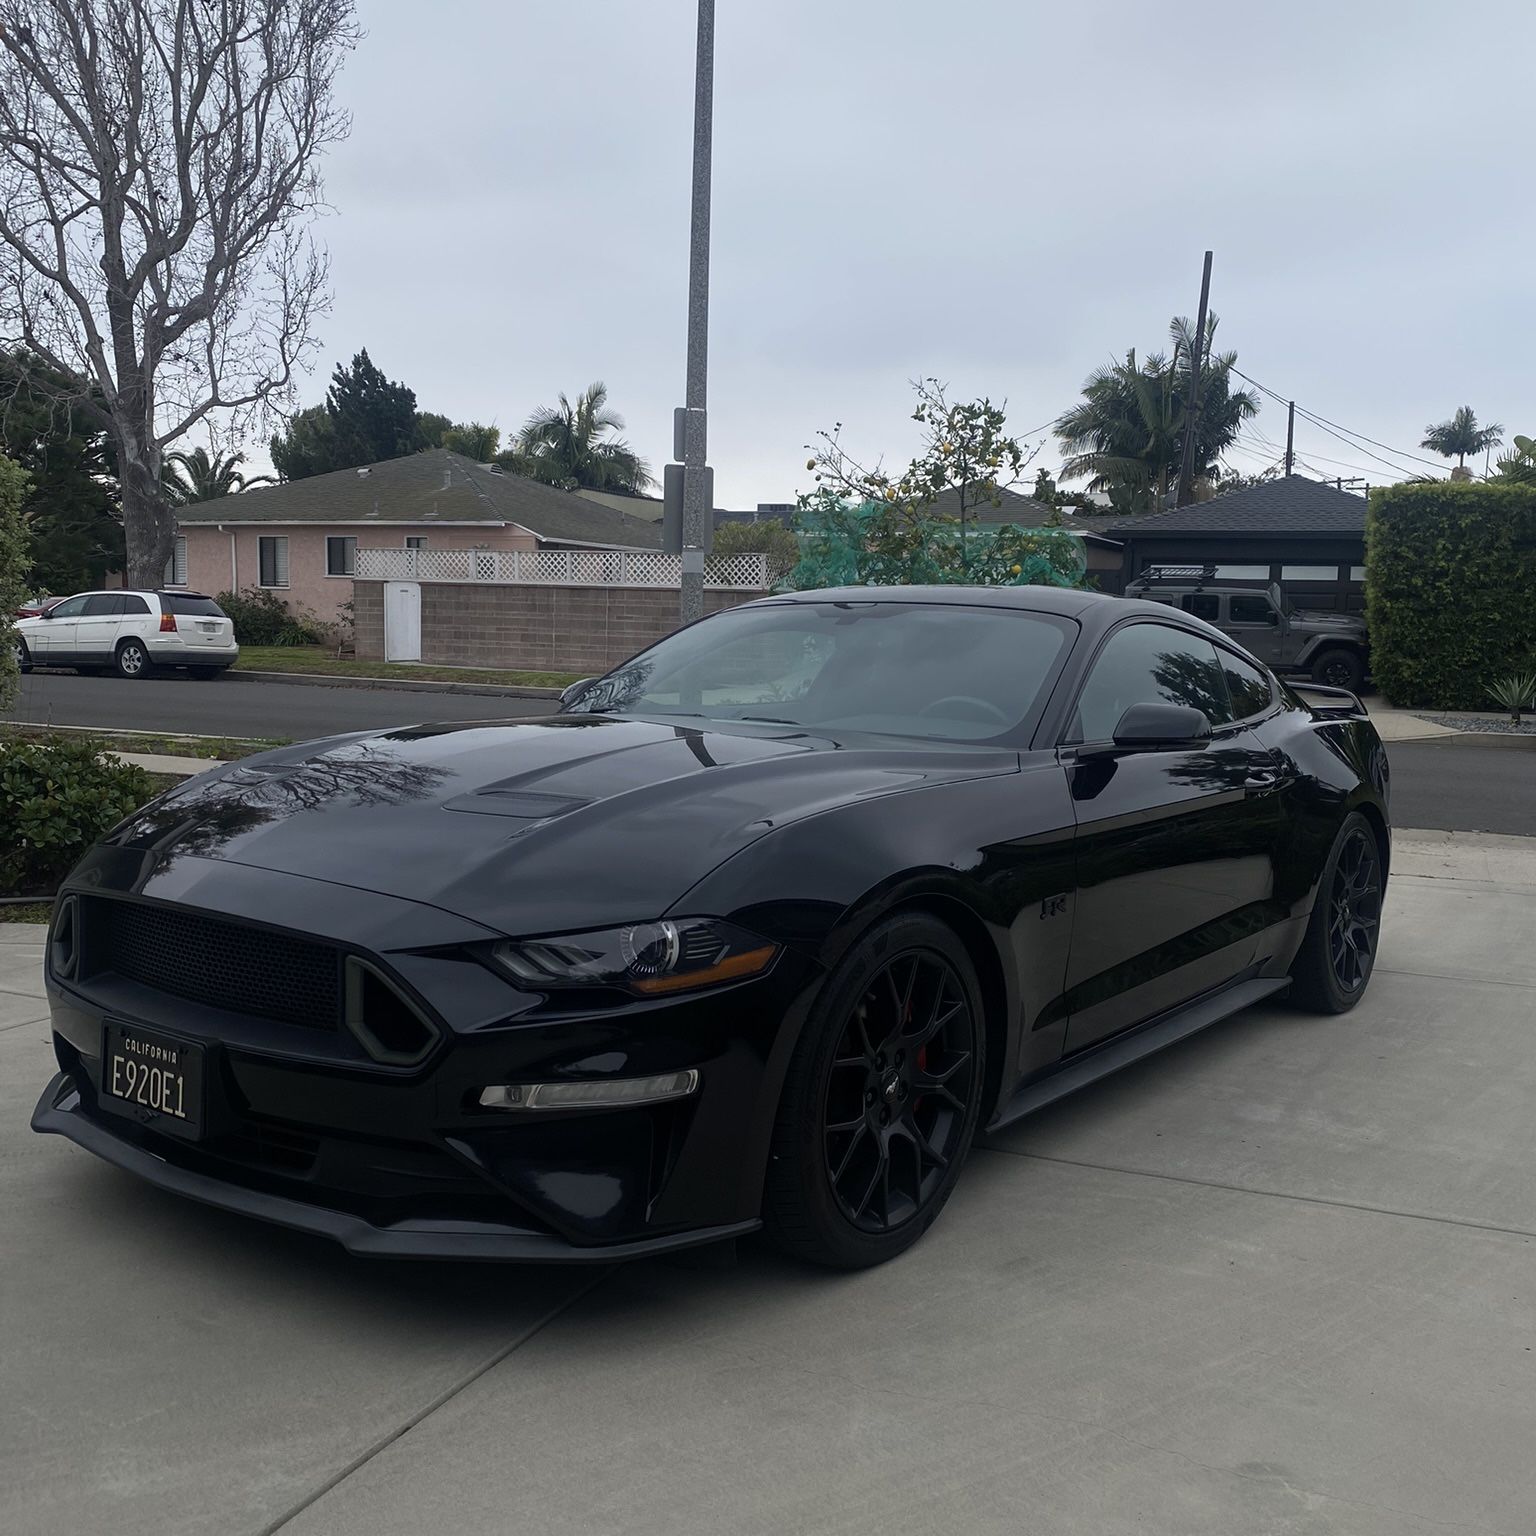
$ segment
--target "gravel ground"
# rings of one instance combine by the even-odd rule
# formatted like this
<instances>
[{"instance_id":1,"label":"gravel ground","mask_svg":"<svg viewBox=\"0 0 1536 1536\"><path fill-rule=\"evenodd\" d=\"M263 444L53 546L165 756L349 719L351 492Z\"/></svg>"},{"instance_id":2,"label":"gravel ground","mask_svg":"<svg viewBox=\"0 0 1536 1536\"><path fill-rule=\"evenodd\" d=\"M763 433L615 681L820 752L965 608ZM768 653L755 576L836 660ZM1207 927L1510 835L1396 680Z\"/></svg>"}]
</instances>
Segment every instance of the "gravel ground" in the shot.
<instances>
[{"instance_id":1,"label":"gravel ground","mask_svg":"<svg viewBox=\"0 0 1536 1536\"><path fill-rule=\"evenodd\" d=\"M1510 735L1527 735L1536 736L1536 718L1524 718L1518 726L1506 716L1471 716L1463 714L1433 714L1420 712L1420 717L1434 723L1470 733Z\"/></svg>"}]
</instances>

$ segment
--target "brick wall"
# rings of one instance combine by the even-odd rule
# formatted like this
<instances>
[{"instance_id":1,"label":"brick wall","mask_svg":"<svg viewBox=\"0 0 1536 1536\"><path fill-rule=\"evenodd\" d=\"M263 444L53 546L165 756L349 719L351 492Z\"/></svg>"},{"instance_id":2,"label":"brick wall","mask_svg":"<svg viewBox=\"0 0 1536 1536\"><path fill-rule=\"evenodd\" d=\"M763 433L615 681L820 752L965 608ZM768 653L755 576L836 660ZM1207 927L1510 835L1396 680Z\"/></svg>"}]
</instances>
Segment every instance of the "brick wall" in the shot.
<instances>
[{"instance_id":1,"label":"brick wall","mask_svg":"<svg viewBox=\"0 0 1536 1536\"><path fill-rule=\"evenodd\" d=\"M422 662L441 664L600 674L678 628L678 593L673 589L422 582L421 589ZM383 659L383 583L359 580L354 583L356 653L360 658ZM705 589L704 612L713 613L761 594Z\"/></svg>"}]
</instances>

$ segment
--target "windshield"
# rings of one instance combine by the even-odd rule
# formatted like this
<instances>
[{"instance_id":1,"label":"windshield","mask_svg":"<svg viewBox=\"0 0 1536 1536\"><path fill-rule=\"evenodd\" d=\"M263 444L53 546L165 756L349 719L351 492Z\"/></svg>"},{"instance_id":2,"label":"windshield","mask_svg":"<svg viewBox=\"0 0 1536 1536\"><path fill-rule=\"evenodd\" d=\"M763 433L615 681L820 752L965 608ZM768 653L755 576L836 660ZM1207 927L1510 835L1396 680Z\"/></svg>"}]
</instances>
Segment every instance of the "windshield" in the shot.
<instances>
[{"instance_id":1,"label":"windshield","mask_svg":"<svg viewBox=\"0 0 1536 1536\"><path fill-rule=\"evenodd\" d=\"M572 712L772 722L820 730L902 735L934 740L986 740L1011 731L1034 714L1067 644L1071 623L1056 616L1010 609L881 602L780 603L730 610L675 634L593 684L570 707Z\"/></svg>"}]
</instances>

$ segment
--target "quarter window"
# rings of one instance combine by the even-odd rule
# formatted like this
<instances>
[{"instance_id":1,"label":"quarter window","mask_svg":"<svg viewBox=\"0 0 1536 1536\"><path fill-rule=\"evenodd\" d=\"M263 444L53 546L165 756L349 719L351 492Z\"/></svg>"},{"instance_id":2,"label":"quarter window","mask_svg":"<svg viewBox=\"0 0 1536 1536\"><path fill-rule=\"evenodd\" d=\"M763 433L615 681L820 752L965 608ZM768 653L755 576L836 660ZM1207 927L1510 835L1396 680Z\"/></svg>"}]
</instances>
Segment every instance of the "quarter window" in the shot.
<instances>
[{"instance_id":1,"label":"quarter window","mask_svg":"<svg viewBox=\"0 0 1536 1536\"><path fill-rule=\"evenodd\" d=\"M1218 654L1230 697L1234 716L1240 720L1260 714L1269 708L1273 700L1272 689L1268 678L1257 668L1226 650L1220 650Z\"/></svg>"},{"instance_id":2,"label":"quarter window","mask_svg":"<svg viewBox=\"0 0 1536 1536\"><path fill-rule=\"evenodd\" d=\"M356 536L328 536L326 540L326 571L328 576L351 576L355 574L355 560L357 541Z\"/></svg>"},{"instance_id":3,"label":"quarter window","mask_svg":"<svg viewBox=\"0 0 1536 1536\"><path fill-rule=\"evenodd\" d=\"M1082 690L1067 740L1075 742L1110 741L1122 714L1134 704L1165 703L1200 709L1214 727L1232 722L1232 716L1214 644L1191 634L1156 623L1136 623L1117 630L1104 645Z\"/></svg>"},{"instance_id":4,"label":"quarter window","mask_svg":"<svg viewBox=\"0 0 1536 1536\"><path fill-rule=\"evenodd\" d=\"M268 588L287 588L289 584L288 541L287 536L261 536L259 540L259 585Z\"/></svg>"},{"instance_id":5,"label":"quarter window","mask_svg":"<svg viewBox=\"0 0 1536 1536\"><path fill-rule=\"evenodd\" d=\"M150 610L148 603L144 598L135 594L125 594L122 599L123 606L121 611L128 615L141 615L148 614Z\"/></svg>"}]
</instances>

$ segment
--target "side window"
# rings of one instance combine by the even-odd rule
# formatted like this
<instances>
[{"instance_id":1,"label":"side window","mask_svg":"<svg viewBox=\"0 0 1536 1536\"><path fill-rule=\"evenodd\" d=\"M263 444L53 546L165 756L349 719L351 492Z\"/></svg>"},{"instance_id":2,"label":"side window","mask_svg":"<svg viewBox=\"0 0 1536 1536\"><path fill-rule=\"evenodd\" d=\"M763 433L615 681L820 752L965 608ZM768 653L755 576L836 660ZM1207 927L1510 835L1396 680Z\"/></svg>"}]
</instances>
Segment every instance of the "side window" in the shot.
<instances>
[{"instance_id":1,"label":"side window","mask_svg":"<svg viewBox=\"0 0 1536 1536\"><path fill-rule=\"evenodd\" d=\"M121 615L124 611L125 601L121 594L93 594L86 599L82 617L107 617Z\"/></svg>"},{"instance_id":2,"label":"side window","mask_svg":"<svg viewBox=\"0 0 1536 1536\"><path fill-rule=\"evenodd\" d=\"M1184 611L1205 621L1215 623L1219 615L1219 595L1204 592L1187 594L1183 597L1181 605Z\"/></svg>"},{"instance_id":3,"label":"side window","mask_svg":"<svg viewBox=\"0 0 1536 1536\"><path fill-rule=\"evenodd\" d=\"M1241 721L1265 712L1273 701L1273 692L1269 679L1257 668L1226 650L1219 650L1218 655L1225 678L1235 717Z\"/></svg>"},{"instance_id":4,"label":"side window","mask_svg":"<svg viewBox=\"0 0 1536 1536\"><path fill-rule=\"evenodd\" d=\"M51 612L51 617L56 619L65 618L76 618L82 615L89 599L85 596L77 596L55 606Z\"/></svg>"},{"instance_id":5,"label":"side window","mask_svg":"<svg viewBox=\"0 0 1536 1536\"><path fill-rule=\"evenodd\" d=\"M1098 655L1081 693L1068 741L1109 741L1124 711L1134 704L1163 702L1200 709L1215 727L1232 722L1232 716L1214 645L1194 635L1156 623L1136 623L1115 631Z\"/></svg>"},{"instance_id":6,"label":"side window","mask_svg":"<svg viewBox=\"0 0 1536 1536\"><path fill-rule=\"evenodd\" d=\"M1235 624L1259 624L1268 625L1275 622L1275 611L1267 596L1233 595L1229 601L1230 621Z\"/></svg>"},{"instance_id":7,"label":"side window","mask_svg":"<svg viewBox=\"0 0 1536 1536\"><path fill-rule=\"evenodd\" d=\"M125 594L121 600L123 605L122 612L127 615L141 615L148 614L150 610L148 603L144 598L135 594Z\"/></svg>"}]
</instances>

